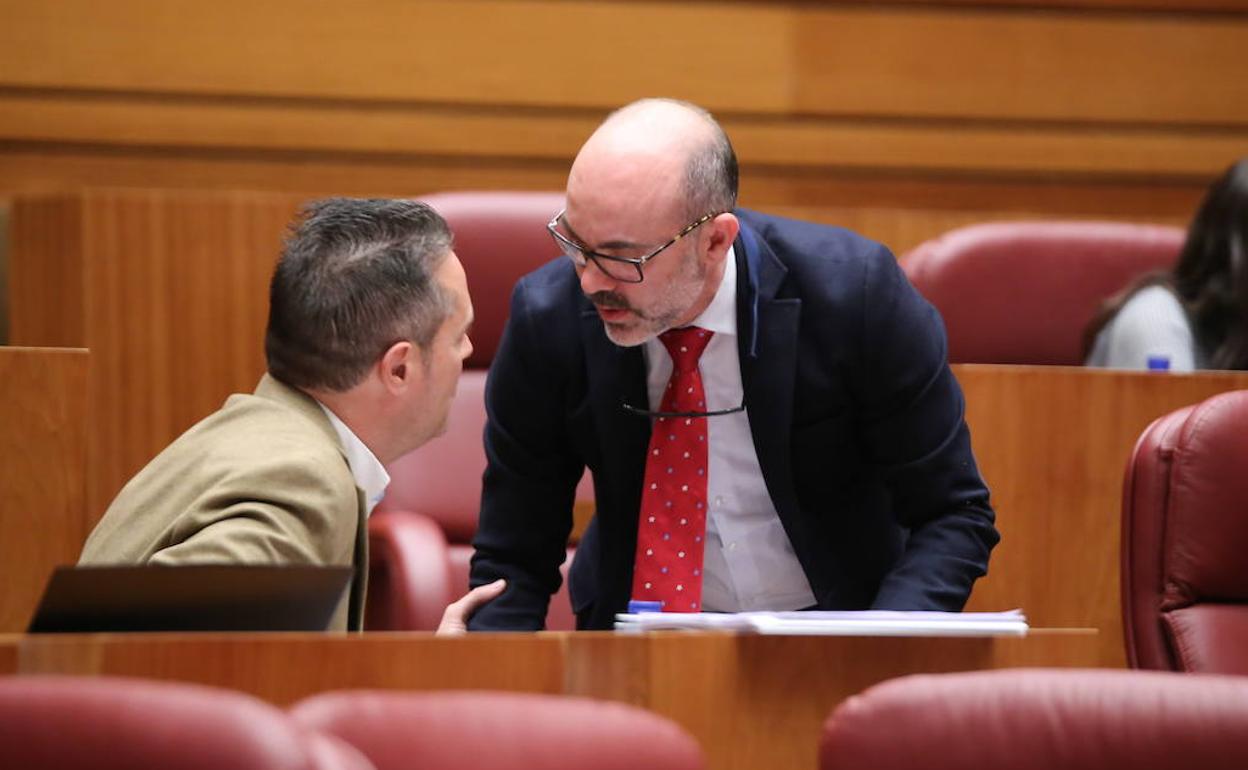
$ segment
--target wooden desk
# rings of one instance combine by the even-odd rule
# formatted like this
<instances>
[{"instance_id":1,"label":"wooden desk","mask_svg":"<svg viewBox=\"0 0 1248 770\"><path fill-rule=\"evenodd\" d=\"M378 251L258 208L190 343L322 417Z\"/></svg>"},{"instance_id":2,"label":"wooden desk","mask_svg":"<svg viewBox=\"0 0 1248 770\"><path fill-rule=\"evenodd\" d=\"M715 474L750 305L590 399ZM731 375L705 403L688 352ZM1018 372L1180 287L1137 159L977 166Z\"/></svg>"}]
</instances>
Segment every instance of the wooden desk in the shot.
<instances>
[{"instance_id":1,"label":"wooden desk","mask_svg":"<svg viewBox=\"0 0 1248 770\"><path fill-rule=\"evenodd\" d=\"M75 562L94 521L85 512L89 354L81 349L22 348L0 346L0 564L5 582L0 590L0 633L24 631L54 566Z\"/></svg>"},{"instance_id":2,"label":"wooden desk","mask_svg":"<svg viewBox=\"0 0 1248 770\"><path fill-rule=\"evenodd\" d=\"M1027 666L1089 667L1097 662L1098 648L1093 630L1037 630L1026 638L970 639L739 636L722 633L621 635L607 633L483 634L448 640L427 634L382 633L361 635L271 634L28 636L18 642L19 672L136 676L198 682L247 691L281 706L318 691L349 688L426 689L485 689L574 694L638 705L675 720L699 740L713 769L782 768L814 770L821 722L838 702L875 683L906 674Z\"/></svg>"},{"instance_id":3,"label":"wooden desk","mask_svg":"<svg viewBox=\"0 0 1248 770\"><path fill-rule=\"evenodd\" d=\"M1122 477L1128 457L1142 430L1157 417L1222 392L1248 387L1248 373L1204 372L1184 376L1065 367L958 365L952 368L964 391L973 446L979 467L990 489L1002 541L992 554L988 575L976 583L967 610L1003 610L1021 606L1034 627L1090 627L1099 629L1100 666L1125 667L1120 594L1120 534Z\"/></svg>"},{"instance_id":4,"label":"wooden desk","mask_svg":"<svg viewBox=\"0 0 1248 770\"><path fill-rule=\"evenodd\" d=\"M18 654L20 641L22 637L18 635L0 635L0 676L16 673L18 669Z\"/></svg>"}]
</instances>

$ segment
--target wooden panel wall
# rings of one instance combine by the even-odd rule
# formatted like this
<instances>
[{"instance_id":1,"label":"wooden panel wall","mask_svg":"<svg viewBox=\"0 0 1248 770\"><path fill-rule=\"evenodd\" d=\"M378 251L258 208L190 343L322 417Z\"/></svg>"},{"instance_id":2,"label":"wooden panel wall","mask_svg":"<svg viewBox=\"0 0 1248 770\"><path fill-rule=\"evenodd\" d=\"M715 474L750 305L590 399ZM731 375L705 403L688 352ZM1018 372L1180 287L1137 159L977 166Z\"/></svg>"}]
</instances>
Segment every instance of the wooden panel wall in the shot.
<instances>
[{"instance_id":1,"label":"wooden panel wall","mask_svg":"<svg viewBox=\"0 0 1248 770\"><path fill-rule=\"evenodd\" d=\"M1248 373L1208 373L1169 375L1074 368L961 365L953 367L967 398L967 419L977 460L991 491L1002 540L992 556L988 576L977 583L967 609L1000 610L1023 607L1033 625L1044 627L1097 627L1101 666L1125 667L1119 581L1120 508L1123 473L1131 450L1143 429L1155 418L1223 391L1248 388Z\"/></svg>"},{"instance_id":2,"label":"wooden panel wall","mask_svg":"<svg viewBox=\"0 0 1248 770\"><path fill-rule=\"evenodd\" d=\"M24 631L53 566L75 563L91 524L84 505L87 423L88 354L83 350L43 349L0 347L0 575L4 581L0 596L0 633ZM0 674L7 654L0 652Z\"/></svg>"},{"instance_id":3,"label":"wooden panel wall","mask_svg":"<svg viewBox=\"0 0 1248 770\"><path fill-rule=\"evenodd\" d=\"M1212 175L1248 150L1248 82L1242 76L1242 51L1248 50L1248 4L1240 0L938 0L898 2L747 2L532 0L376 0L365 8L338 3L159 0L0 2L0 195L90 184L400 194L466 187L540 189L561 188L569 159L606 110L643 95L671 95L701 102L722 117L743 159L743 202L827 221L859 207L889 213L903 232L950 211L954 220L1037 214L1183 221Z\"/></svg>"},{"instance_id":4,"label":"wooden panel wall","mask_svg":"<svg viewBox=\"0 0 1248 770\"><path fill-rule=\"evenodd\" d=\"M85 509L95 521L130 476L192 423L219 407L228 393L251 390L264 370L263 334L267 317L267 285L283 234L299 203L296 197L249 194L164 193L127 191L17 201L13 207L12 318L11 339L21 345L71 345L89 348L92 354L88 478Z\"/></svg>"}]
</instances>

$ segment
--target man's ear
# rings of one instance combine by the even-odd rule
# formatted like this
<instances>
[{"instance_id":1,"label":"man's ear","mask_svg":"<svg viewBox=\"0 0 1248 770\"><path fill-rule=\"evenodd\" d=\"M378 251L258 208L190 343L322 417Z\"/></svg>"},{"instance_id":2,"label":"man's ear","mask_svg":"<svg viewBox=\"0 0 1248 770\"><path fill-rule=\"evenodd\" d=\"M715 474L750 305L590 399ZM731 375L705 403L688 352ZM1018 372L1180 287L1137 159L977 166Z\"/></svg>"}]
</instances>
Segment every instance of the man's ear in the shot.
<instances>
[{"instance_id":1,"label":"man's ear","mask_svg":"<svg viewBox=\"0 0 1248 770\"><path fill-rule=\"evenodd\" d=\"M707 260L713 264L722 261L735 240L740 228L739 222L733 213L723 213L706 223L709 234L707 238Z\"/></svg>"},{"instance_id":2,"label":"man's ear","mask_svg":"<svg viewBox=\"0 0 1248 770\"><path fill-rule=\"evenodd\" d=\"M392 392L397 392L416 386L424 370L419 364L420 349L408 340L402 340L395 343L384 352L377 365L378 374L383 385Z\"/></svg>"}]
</instances>

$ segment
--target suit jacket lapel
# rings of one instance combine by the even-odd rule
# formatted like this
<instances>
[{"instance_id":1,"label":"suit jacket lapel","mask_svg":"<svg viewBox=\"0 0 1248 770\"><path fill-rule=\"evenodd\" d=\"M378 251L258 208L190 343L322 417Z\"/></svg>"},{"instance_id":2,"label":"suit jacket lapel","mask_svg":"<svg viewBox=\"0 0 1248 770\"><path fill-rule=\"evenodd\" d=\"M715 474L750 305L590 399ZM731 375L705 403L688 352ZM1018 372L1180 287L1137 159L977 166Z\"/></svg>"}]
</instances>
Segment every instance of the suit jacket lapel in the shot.
<instances>
[{"instance_id":1,"label":"suit jacket lapel","mask_svg":"<svg viewBox=\"0 0 1248 770\"><path fill-rule=\"evenodd\" d=\"M798 523L798 502L791 472L790 442L799 322L801 303L799 298L777 298L776 294L788 271L770 249L748 226L742 223L741 232L734 246L738 267L737 307L739 353L743 387L751 431L763 477L782 522L790 529Z\"/></svg>"},{"instance_id":2,"label":"suit jacket lapel","mask_svg":"<svg viewBox=\"0 0 1248 770\"><path fill-rule=\"evenodd\" d=\"M625 348L615 345L606 336L601 319L587 301L581 315L581 330L586 359L589 408L595 413L595 422L601 431L600 442L604 466L625 469L635 480L627 477L624 481L637 489L637 500L632 509L639 507L645 454L650 437L650 420L626 412L621 405L622 400L643 407L647 404L646 375L641 346Z\"/></svg>"}]
</instances>

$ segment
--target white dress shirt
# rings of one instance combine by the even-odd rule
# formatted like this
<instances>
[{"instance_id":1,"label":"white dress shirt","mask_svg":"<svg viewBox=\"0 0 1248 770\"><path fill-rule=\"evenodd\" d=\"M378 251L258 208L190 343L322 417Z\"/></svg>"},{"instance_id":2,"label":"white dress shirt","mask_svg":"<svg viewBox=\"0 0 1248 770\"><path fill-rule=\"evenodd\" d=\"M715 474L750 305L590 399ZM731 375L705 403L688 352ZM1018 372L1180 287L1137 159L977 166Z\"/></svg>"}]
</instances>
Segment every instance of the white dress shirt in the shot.
<instances>
[{"instance_id":1,"label":"white dress shirt","mask_svg":"<svg viewBox=\"0 0 1248 770\"><path fill-rule=\"evenodd\" d=\"M390 477L384 466L371 451L342 420L327 407L318 401L318 405L322 408L339 438L355 482L358 488L363 491L369 515L382 498L390 481Z\"/></svg>"},{"instance_id":2,"label":"white dress shirt","mask_svg":"<svg viewBox=\"0 0 1248 770\"><path fill-rule=\"evenodd\" d=\"M748 411L707 417L709 465L707 535L705 539L702 605L708 611L788 610L807 608L815 604L813 592L775 509L763 479L751 433ZM730 409L743 403L743 390L738 349L736 305L736 264L733 249L728 251L723 279L709 306L690 324L715 332L698 362L706 397L706 411ZM672 370L672 361L662 342L655 337L644 344L650 409L657 410Z\"/></svg>"}]
</instances>

